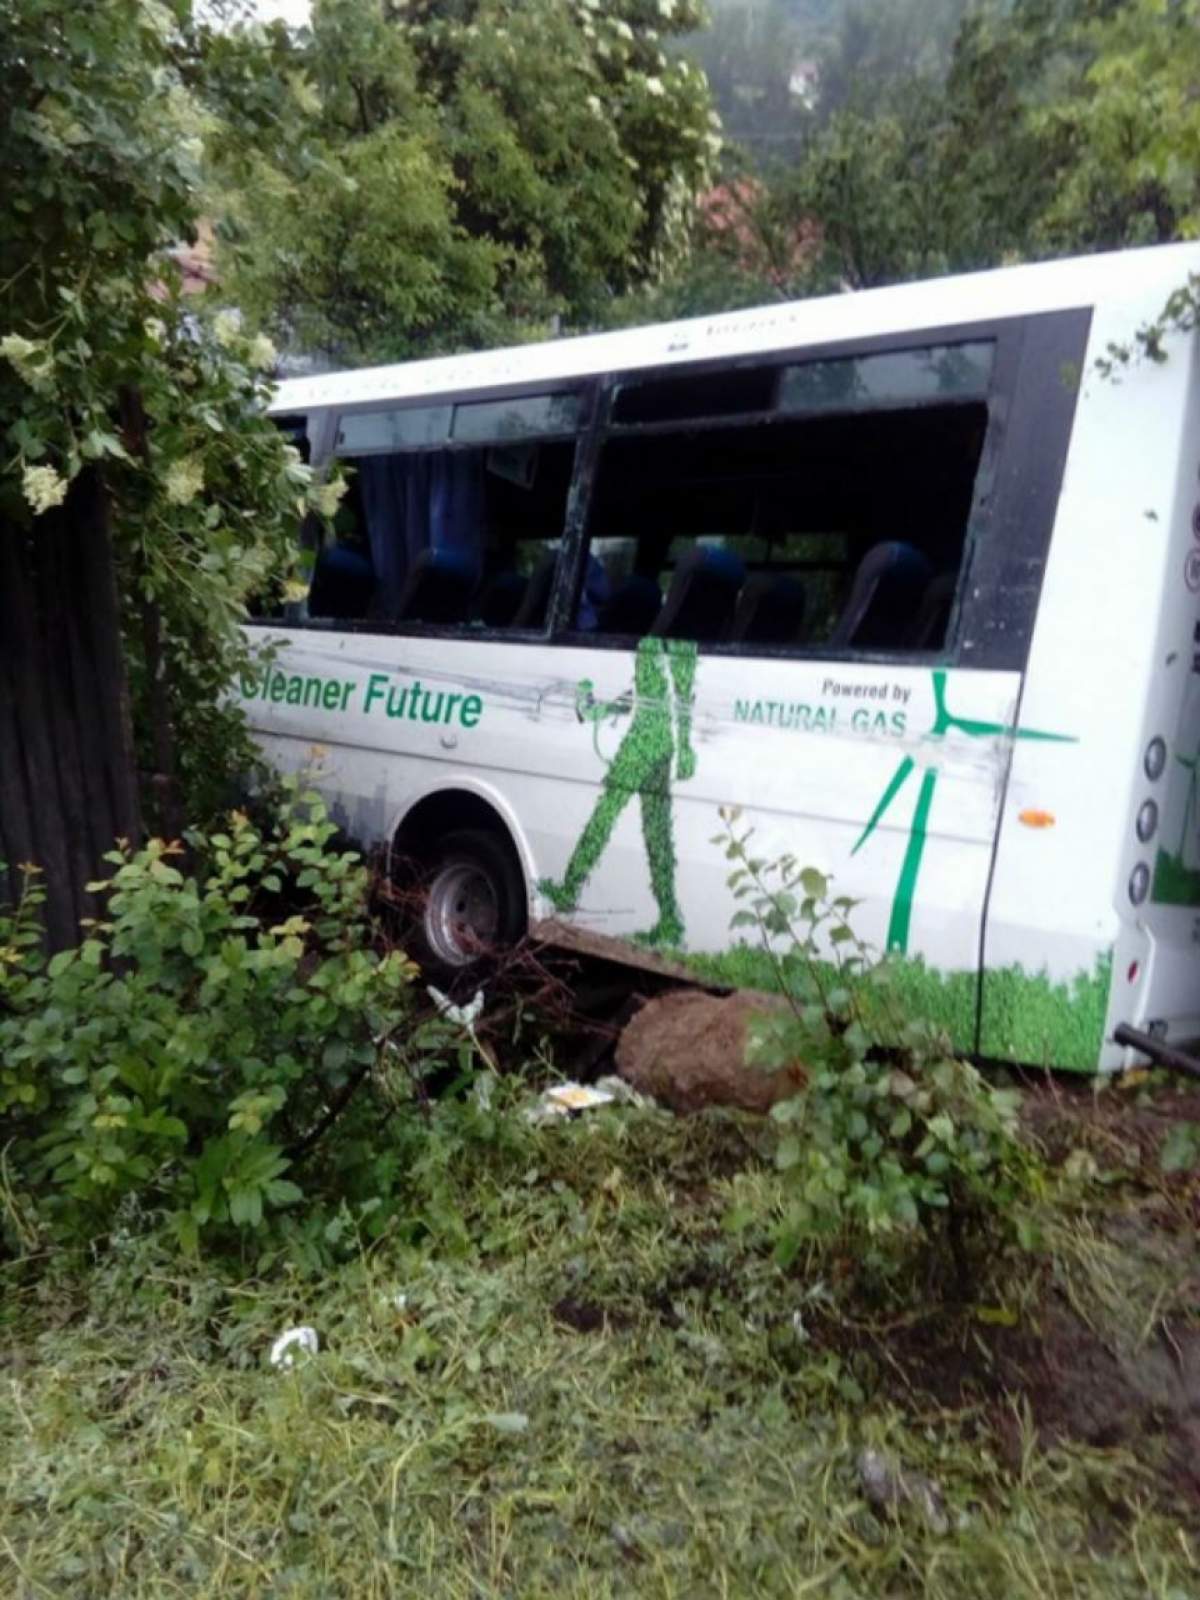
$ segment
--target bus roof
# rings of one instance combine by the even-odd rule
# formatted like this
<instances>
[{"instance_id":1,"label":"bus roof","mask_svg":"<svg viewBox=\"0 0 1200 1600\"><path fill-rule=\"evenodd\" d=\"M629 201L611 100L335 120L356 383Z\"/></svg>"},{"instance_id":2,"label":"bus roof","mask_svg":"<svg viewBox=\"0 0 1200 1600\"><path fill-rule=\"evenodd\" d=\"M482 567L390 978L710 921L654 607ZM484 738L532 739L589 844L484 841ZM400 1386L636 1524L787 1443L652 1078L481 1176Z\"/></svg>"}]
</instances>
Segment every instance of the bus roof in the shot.
<instances>
[{"instance_id":1,"label":"bus roof","mask_svg":"<svg viewBox=\"0 0 1200 1600\"><path fill-rule=\"evenodd\" d=\"M974 322L1130 300L1138 304L1137 326L1153 311L1141 303L1183 285L1190 272L1200 272L1200 245L1187 243L1009 267L608 332L457 355L335 372L282 381L269 409L276 415L512 388L516 385L560 384L609 372L654 368L737 355L760 354Z\"/></svg>"}]
</instances>

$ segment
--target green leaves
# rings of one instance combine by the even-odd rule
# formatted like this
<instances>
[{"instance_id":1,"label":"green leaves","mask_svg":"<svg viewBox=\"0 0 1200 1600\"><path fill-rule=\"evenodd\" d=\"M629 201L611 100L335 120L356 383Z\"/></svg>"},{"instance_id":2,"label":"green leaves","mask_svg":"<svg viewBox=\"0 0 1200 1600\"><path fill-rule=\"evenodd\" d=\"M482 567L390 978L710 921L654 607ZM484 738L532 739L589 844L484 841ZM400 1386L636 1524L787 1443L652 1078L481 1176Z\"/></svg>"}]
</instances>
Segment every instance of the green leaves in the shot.
<instances>
[{"instance_id":1,"label":"green leaves","mask_svg":"<svg viewBox=\"0 0 1200 1600\"><path fill-rule=\"evenodd\" d=\"M659 7L632 0L585 8L574 0L475 0L467 7L412 3L383 11L374 0L324 0L314 8L310 35L292 42L285 71L301 92L279 100L275 129L213 150L225 213L225 264L237 302L285 338L359 362L510 341L543 330L559 315L577 324L605 315L614 294L656 277L687 250L689 204L709 186L715 145L706 80L663 47L666 39L695 27L700 9L689 0Z\"/></svg>"},{"instance_id":2,"label":"green leaves","mask_svg":"<svg viewBox=\"0 0 1200 1600\"><path fill-rule=\"evenodd\" d=\"M123 1204L164 1217L189 1251L236 1235L276 1232L283 1213L305 1199L314 1165L297 1171L290 1150L303 1144L356 1070L365 1076L376 1061L376 1037L396 1031L407 1013L413 968L401 957L374 953L366 920L366 874L357 857L331 850L333 828L315 797L300 801L292 784L284 809L259 828L238 812L213 837L191 834L192 869L181 869L179 848L154 839L143 849L111 852L112 877L95 889L106 898L106 919L78 949L44 960L34 922L41 894L32 876L23 904L0 918L0 1138L14 1183L34 1197L46 1231L62 1239L86 1239L110 1227ZM370 1188L375 1154L368 1134L382 1119L378 1106L371 1112L348 1109L313 1155L338 1174L337 1191Z\"/></svg>"},{"instance_id":3,"label":"green leaves","mask_svg":"<svg viewBox=\"0 0 1200 1600\"><path fill-rule=\"evenodd\" d=\"M266 416L268 344L218 318L208 321L195 298L184 301L174 255L213 213L207 153L228 162L251 134L262 149L290 92L283 35L207 25L190 3L144 5L128 0L57 9L44 0L6 4L0 24L0 76L6 100L0 131L5 220L0 257L0 523L32 528L69 501L70 486L85 472L101 480L117 558L138 770L160 770L149 739L166 699L184 807L194 817L210 815L224 802L229 776L255 770L257 757L224 691L250 654L237 626L252 595L267 595L289 577L309 475ZM138 609L149 599L156 605L163 658L150 661ZM150 792L145 810L153 822L159 795Z\"/></svg>"},{"instance_id":4,"label":"green leaves","mask_svg":"<svg viewBox=\"0 0 1200 1600\"><path fill-rule=\"evenodd\" d=\"M1200 1161L1200 1124L1192 1122L1176 1122L1172 1126L1164 1141L1159 1154L1159 1164L1164 1173L1177 1173L1192 1170Z\"/></svg>"},{"instance_id":5,"label":"green leaves","mask_svg":"<svg viewBox=\"0 0 1200 1600\"><path fill-rule=\"evenodd\" d=\"M775 1230L777 1256L786 1263L807 1243L832 1240L861 1259L863 1243L890 1242L894 1254L913 1240L951 1251L957 1280L965 1278L967 1236L990 1232L1014 1236L1021 1215L1012 1205L1029 1178L1032 1160L1019 1141L1017 1094L992 1088L971 1065L948 1056L938 1028L898 1010L887 963L878 961L858 938L849 919L856 903L848 897L832 898L829 876L786 857L767 864L750 855L750 833L737 831L735 815L726 815L719 843L734 866L729 881L742 907L732 920L734 928L754 927L775 958L790 1010L766 1012L754 1027L746 1059L771 1073L802 1063L806 1082L798 1096L773 1107L772 1121L782 1129L775 1151L776 1166L786 1179L790 1203ZM1193 1159L1200 1143L1179 1138L1163 1159Z\"/></svg>"}]
</instances>

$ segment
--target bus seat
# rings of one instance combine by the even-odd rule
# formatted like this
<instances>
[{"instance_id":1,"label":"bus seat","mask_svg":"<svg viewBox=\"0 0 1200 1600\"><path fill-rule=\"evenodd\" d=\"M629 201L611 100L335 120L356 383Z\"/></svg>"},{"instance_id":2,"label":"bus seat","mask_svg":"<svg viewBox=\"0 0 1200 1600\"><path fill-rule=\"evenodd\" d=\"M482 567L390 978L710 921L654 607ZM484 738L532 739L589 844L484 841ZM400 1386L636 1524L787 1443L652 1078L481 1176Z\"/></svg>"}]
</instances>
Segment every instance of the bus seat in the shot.
<instances>
[{"instance_id":1,"label":"bus seat","mask_svg":"<svg viewBox=\"0 0 1200 1600\"><path fill-rule=\"evenodd\" d=\"M474 608L476 619L487 628L506 628L512 625L527 588L527 580L515 571L502 571L495 574L486 581Z\"/></svg>"},{"instance_id":2,"label":"bus seat","mask_svg":"<svg viewBox=\"0 0 1200 1600\"><path fill-rule=\"evenodd\" d=\"M376 585L374 568L367 554L348 546L339 544L320 549L315 560L308 598L309 617L342 620L364 620L367 616Z\"/></svg>"},{"instance_id":3,"label":"bus seat","mask_svg":"<svg viewBox=\"0 0 1200 1600\"><path fill-rule=\"evenodd\" d=\"M910 649L924 651L935 650L941 647L945 640L959 576L956 571L944 571L933 578L927 586L906 642Z\"/></svg>"},{"instance_id":4,"label":"bus seat","mask_svg":"<svg viewBox=\"0 0 1200 1600\"><path fill-rule=\"evenodd\" d=\"M787 575L762 572L750 576L739 593L730 638L738 642L784 646L796 642L802 631L806 606L806 592L803 583Z\"/></svg>"},{"instance_id":5,"label":"bus seat","mask_svg":"<svg viewBox=\"0 0 1200 1600\"><path fill-rule=\"evenodd\" d=\"M427 548L419 553L409 572L393 620L443 624L453 624L465 621L470 600L478 579L478 565L473 555L457 550Z\"/></svg>"},{"instance_id":6,"label":"bus seat","mask_svg":"<svg viewBox=\"0 0 1200 1600\"><path fill-rule=\"evenodd\" d=\"M597 630L602 609L611 597L612 587L608 572L601 560L593 553L589 552L586 558L582 587L572 627L577 631L593 632Z\"/></svg>"},{"instance_id":7,"label":"bus seat","mask_svg":"<svg viewBox=\"0 0 1200 1600\"><path fill-rule=\"evenodd\" d=\"M651 630L661 610L663 601L661 590L653 578L643 575L633 574L622 581L598 611L599 632L642 637Z\"/></svg>"},{"instance_id":8,"label":"bus seat","mask_svg":"<svg viewBox=\"0 0 1200 1600\"><path fill-rule=\"evenodd\" d=\"M831 647L871 649L905 647L914 618L934 574L927 558L911 544L891 540L872 546L859 563L846 604L828 642Z\"/></svg>"},{"instance_id":9,"label":"bus seat","mask_svg":"<svg viewBox=\"0 0 1200 1600\"><path fill-rule=\"evenodd\" d=\"M678 561L666 600L650 631L654 635L712 643L724 637L732 620L738 593L745 578L745 569L740 557L720 547L696 546Z\"/></svg>"},{"instance_id":10,"label":"bus seat","mask_svg":"<svg viewBox=\"0 0 1200 1600\"><path fill-rule=\"evenodd\" d=\"M558 550L552 550L542 555L527 582L522 600L513 617L512 624L513 628L541 629L545 624L549 601L558 562Z\"/></svg>"}]
</instances>

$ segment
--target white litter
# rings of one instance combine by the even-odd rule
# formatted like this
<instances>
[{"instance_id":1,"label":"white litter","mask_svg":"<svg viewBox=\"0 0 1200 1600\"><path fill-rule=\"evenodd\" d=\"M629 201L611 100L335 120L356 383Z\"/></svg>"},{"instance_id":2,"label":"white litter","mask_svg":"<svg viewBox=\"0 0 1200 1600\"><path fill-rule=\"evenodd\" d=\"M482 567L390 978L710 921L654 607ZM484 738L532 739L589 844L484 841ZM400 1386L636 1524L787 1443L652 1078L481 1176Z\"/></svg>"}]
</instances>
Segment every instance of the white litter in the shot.
<instances>
[{"instance_id":1,"label":"white litter","mask_svg":"<svg viewBox=\"0 0 1200 1600\"><path fill-rule=\"evenodd\" d=\"M493 1108L495 1088L498 1082L497 1075L487 1069L479 1073L472 1087L472 1097L478 1110L485 1113L490 1112Z\"/></svg>"},{"instance_id":2,"label":"white litter","mask_svg":"<svg viewBox=\"0 0 1200 1600\"><path fill-rule=\"evenodd\" d=\"M297 1351L313 1357L319 1353L319 1338L314 1328L303 1325L287 1329L275 1340L270 1353L270 1362L273 1367L290 1370L295 1364Z\"/></svg>"},{"instance_id":3,"label":"white litter","mask_svg":"<svg viewBox=\"0 0 1200 1600\"><path fill-rule=\"evenodd\" d=\"M462 1028L489 1069L494 1072L496 1063L478 1036L475 1026L483 1011L485 997L483 989L477 990L471 1001L463 1006L455 1005L445 993L430 984L426 989L440 1015L451 1024Z\"/></svg>"},{"instance_id":4,"label":"white litter","mask_svg":"<svg viewBox=\"0 0 1200 1600\"><path fill-rule=\"evenodd\" d=\"M526 1414L518 1412L509 1413L490 1413L484 1416L482 1420L497 1432L504 1434L516 1435L526 1432L529 1426L529 1419Z\"/></svg>"},{"instance_id":5,"label":"white litter","mask_svg":"<svg viewBox=\"0 0 1200 1600\"><path fill-rule=\"evenodd\" d=\"M624 1104L644 1107L654 1104L651 1100L635 1091L619 1077L607 1076L590 1086L571 1081L547 1088L524 1113L527 1120L535 1125L558 1120L582 1112L613 1104Z\"/></svg>"},{"instance_id":6,"label":"white litter","mask_svg":"<svg viewBox=\"0 0 1200 1600\"><path fill-rule=\"evenodd\" d=\"M451 1023L462 1027L473 1034L475 1025L482 1013L484 1002L484 990L477 990L471 1001L464 1006L455 1005L445 993L430 984L426 990L442 1016Z\"/></svg>"},{"instance_id":7,"label":"white litter","mask_svg":"<svg viewBox=\"0 0 1200 1600\"><path fill-rule=\"evenodd\" d=\"M524 1113L527 1120L535 1125L568 1117L573 1113L613 1103L614 1096L603 1091L572 1082L568 1082L546 1089Z\"/></svg>"}]
</instances>

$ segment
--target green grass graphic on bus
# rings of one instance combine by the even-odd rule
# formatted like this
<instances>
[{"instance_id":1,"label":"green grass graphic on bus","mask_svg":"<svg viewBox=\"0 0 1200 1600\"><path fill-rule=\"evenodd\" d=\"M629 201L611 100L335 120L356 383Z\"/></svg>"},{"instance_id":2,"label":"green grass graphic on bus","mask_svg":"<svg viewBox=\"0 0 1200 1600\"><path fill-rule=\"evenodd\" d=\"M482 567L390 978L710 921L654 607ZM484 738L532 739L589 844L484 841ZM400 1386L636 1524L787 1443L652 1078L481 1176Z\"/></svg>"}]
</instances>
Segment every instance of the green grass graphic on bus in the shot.
<instances>
[{"instance_id":1,"label":"green grass graphic on bus","mask_svg":"<svg viewBox=\"0 0 1200 1600\"><path fill-rule=\"evenodd\" d=\"M1095 1071L1104 1036L1112 969L1111 951L1097 954L1093 968L1055 979L1043 971L1029 972L1018 964L984 969L980 1016L979 974L974 968L948 972L927 965L921 956L890 955L892 1008L869 1015L869 1023L885 1042L901 1042L890 1037L896 1016L918 1017L944 1029L956 1050L995 1059L1090 1072ZM788 952L768 951L759 946L736 944L722 952L692 954L681 959L703 981L771 992L798 992L809 960ZM842 978L834 964L817 963L824 981L831 985ZM868 986L863 991L868 1006L872 992Z\"/></svg>"},{"instance_id":2,"label":"green grass graphic on bus","mask_svg":"<svg viewBox=\"0 0 1200 1600\"><path fill-rule=\"evenodd\" d=\"M912 912L920 869L927 840L928 825L939 774L936 768L927 768L922 777L900 874L892 904L886 939L886 950L905 954L908 948ZM934 723L925 738L940 739L953 728L972 737L1009 736L1018 739L1073 743L1075 737L1030 729L1020 729L1001 723L959 717L949 711L946 702L946 670L934 670L932 674L935 709ZM867 842L917 766L915 757L905 756L900 762L851 853L856 854Z\"/></svg>"},{"instance_id":3,"label":"green grass graphic on bus","mask_svg":"<svg viewBox=\"0 0 1200 1600\"><path fill-rule=\"evenodd\" d=\"M576 688L577 717L592 724L594 745L600 758L599 729L602 722L631 715L631 721L603 779L601 794L574 848L561 882L543 879L538 886L560 913L575 910L580 892L602 856L620 813L634 796L638 796L652 891L659 911L655 926L634 938L647 946L680 947L686 931L676 889L677 865L671 814L671 782L691 779L696 763L690 739L697 651L695 642L650 637L641 640L637 648L633 690L613 701L596 701L592 682L584 678Z\"/></svg>"}]
</instances>

